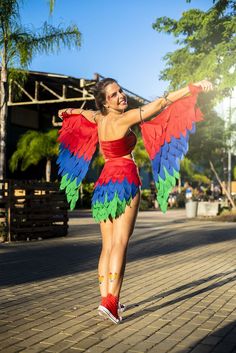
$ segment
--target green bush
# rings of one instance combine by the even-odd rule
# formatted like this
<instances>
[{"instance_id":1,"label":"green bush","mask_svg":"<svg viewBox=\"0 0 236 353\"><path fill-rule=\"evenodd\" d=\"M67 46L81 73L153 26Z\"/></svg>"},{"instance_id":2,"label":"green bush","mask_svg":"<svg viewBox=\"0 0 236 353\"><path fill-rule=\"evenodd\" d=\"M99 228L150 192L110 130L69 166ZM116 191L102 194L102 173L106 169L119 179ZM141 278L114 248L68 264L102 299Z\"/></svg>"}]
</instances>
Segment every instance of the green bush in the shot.
<instances>
[{"instance_id":1,"label":"green bush","mask_svg":"<svg viewBox=\"0 0 236 353\"><path fill-rule=\"evenodd\" d=\"M184 208L185 206L185 194L186 193L182 192L176 195L176 207L179 208Z\"/></svg>"},{"instance_id":2,"label":"green bush","mask_svg":"<svg viewBox=\"0 0 236 353\"><path fill-rule=\"evenodd\" d=\"M141 195L140 206L140 210L147 210L153 208L154 205L153 200L154 202L153 195L150 189L145 189L141 190Z\"/></svg>"},{"instance_id":3,"label":"green bush","mask_svg":"<svg viewBox=\"0 0 236 353\"><path fill-rule=\"evenodd\" d=\"M150 209L150 205L148 201L141 198L140 203L139 210L141 211L145 211Z\"/></svg>"},{"instance_id":4,"label":"green bush","mask_svg":"<svg viewBox=\"0 0 236 353\"><path fill-rule=\"evenodd\" d=\"M81 192L80 190L80 194L79 207L82 208L91 208L91 201L94 188L94 184L93 182L89 183L86 183L86 182L82 184L82 190L83 194L81 196Z\"/></svg>"},{"instance_id":5,"label":"green bush","mask_svg":"<svg viewBox=\"0 0 236 353\"><path fill-rule=\"evenodd\" d=\"M151 196L151 190L149 189L143 189L141 192L141 196L143 200L149 200Z\"/></svg>"}]
</instances>

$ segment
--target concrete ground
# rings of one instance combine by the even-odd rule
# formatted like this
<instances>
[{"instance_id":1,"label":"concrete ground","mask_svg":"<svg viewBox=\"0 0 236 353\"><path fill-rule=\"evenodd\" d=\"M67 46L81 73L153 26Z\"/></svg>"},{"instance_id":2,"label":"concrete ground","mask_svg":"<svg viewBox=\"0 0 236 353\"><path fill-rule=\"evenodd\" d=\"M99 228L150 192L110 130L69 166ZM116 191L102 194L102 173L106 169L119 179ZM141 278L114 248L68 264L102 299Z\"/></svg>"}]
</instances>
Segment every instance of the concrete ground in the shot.
<instances>
[{"instance_id":1,"label":"concrete ground","mask_svg":"<svg viewBox=\"0 0 236 353\"><path fill-rule=\"evenodd\" d=\"M140 212L134 234L130 242L126 272L122 293L121 301L128 305L121 324L115 325L108 320L104 321L97 315L97 307L99 303L99 294L97 282L97 262L101 244L98 225L94 224L89 212L79 211L79 219L74 212L70 219L69 237L37 241L0 244L0 351L5 353L18 352L30 353L39 352L91 352L98 353L102 352L209 353L236 353L236 224L186 219L184 210L166 212L165 216L159 212Z\"/></svg>"}]
</instances>

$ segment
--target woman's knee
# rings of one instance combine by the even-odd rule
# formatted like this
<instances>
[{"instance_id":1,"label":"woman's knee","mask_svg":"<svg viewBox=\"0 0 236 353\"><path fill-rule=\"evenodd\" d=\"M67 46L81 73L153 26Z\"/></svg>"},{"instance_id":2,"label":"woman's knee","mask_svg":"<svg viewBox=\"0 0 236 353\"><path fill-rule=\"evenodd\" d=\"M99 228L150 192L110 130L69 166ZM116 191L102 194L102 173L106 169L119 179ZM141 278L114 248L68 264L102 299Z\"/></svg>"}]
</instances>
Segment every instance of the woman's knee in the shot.
<instances>
[{"instance_id":1,"label":"woman's knee","mask_svg":"<svg viewBox=\"0 0 236 353\"><path fill-rule=\"evenodd\" d=\"M113 239L112 245L112 249L116 248L123 249L125 250L127 247L129 242L129 238L131 237L128 236L118 237L114 236Z\"/></svg>"},{"instance_id":2,"label":"woman's knee","mask_svg":"<svg viewBox=\"0 0 236 353\"><path fill-rule=\"evenodd\" d=\"M112 243L110 242L111 243L102 244L102 251L101 249L102 254L106 255L104 256L109 256L111 252L112 248Z\"/></svg>"}]
</instances>

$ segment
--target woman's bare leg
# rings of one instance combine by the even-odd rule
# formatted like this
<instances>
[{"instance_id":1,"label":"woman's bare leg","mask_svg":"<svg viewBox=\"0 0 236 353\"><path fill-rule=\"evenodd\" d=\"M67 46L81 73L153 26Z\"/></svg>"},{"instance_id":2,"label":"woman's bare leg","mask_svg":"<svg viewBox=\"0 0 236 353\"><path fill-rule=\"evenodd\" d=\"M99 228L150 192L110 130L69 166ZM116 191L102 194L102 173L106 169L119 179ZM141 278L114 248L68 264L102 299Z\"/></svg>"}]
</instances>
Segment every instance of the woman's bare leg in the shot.
<instances>
[{"instance_id":1,"label":"woman's bare leg","mask_svg":"<svg viewBox=\"0 0 236 353\"><path fill-rule=\"evenodd\" d=\"M126 254L129 240L133 232L135 223L137 216L139 206L140 198L140 194L139 192L131 202L130 206L126 206L125 213L116 219L113 220L113 228L111 249L110 253L109 270L109 276L108 293L109 293L116 297L119 297L123 279L125 269L126 261Z\"/></svg>"},{"instance_id":2,"label":"woman's bare leg","mask_svg":"<svg viewBox=\"0 0 236 353\"><path fill-rule=\"evenodd\" d=\"M102 248L99 260L98 267L98 278L101 297L104 298L107 296L108 292L108 274L109 268L110 254L112 246L112 242L113 224L110 220L105 221L107 222L102 222L101 221L100 226L102 237Z\"/></svg>"}]
</instances>

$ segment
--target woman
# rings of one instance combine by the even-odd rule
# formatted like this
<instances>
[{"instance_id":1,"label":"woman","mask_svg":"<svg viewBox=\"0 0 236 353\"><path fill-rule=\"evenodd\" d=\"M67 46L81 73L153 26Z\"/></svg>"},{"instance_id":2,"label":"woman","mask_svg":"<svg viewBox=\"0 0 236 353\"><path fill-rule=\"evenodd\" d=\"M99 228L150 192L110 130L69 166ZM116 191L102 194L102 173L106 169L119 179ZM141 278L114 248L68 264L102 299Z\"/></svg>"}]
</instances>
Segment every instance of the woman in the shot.
<instances>
[{"instance_id":1,"label":"woman","mask_svg":"<svg viewBox=\"0 0 236 353\"><path fill-rule=\"evenodd\" d=\"M98 266L98 273L101 297L101 303L98 308L100 314L108 318L117 325L121 320L120 313L122 308L119 303L120 294L126 263L126 254L129 240L132 235L138 211L140 199L140 181L137 168L131 154L136 142L136 137L130 128L134 125L142 122L152 117L169 105L190 93L189 86L166 95L138 108L127 111L127 97L115 79L107 78L97 82L94 91L94 95L98 111L85 110L68 108L59 111L59 116L64 117L70 114L82 114L89 122L97 124L98 140L105 159L105 166L95 186L92 202L93 216L100 224L102 239L102 249ZM212 90L212 84L206 80L194 83L194 86L199 87L205 92Z\"/></svg>"}]
</instances>

